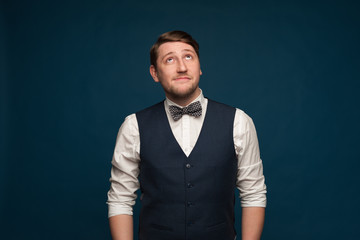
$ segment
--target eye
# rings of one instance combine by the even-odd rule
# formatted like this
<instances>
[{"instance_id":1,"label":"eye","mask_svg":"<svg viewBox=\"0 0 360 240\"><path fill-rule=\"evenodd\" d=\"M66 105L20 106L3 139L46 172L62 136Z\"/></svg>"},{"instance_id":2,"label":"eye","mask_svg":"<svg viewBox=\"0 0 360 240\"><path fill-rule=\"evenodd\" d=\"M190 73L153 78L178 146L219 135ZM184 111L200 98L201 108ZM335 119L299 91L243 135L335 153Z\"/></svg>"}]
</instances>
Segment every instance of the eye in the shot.
<instances>
[{"instance_id":1,"label":"eye","mask_svg":"<svg viewBox=\"0 0 360 240\"><path fill-rule=\"evenodd\" d=\"M191 60L192 58L192 56L190 55L186 55L185 58L187 60Z\"/></svg>"},{"instance_id":2,"label":"eye","mask_svg":"<svg viewBox=\"0 0 360 240\"><path fill-rule=\"evenodd\" d=\"M173 58L169 58L165 60L167 61L165 62L170 63L174 61L174 59Z\"/></svg>"}]
</instances>

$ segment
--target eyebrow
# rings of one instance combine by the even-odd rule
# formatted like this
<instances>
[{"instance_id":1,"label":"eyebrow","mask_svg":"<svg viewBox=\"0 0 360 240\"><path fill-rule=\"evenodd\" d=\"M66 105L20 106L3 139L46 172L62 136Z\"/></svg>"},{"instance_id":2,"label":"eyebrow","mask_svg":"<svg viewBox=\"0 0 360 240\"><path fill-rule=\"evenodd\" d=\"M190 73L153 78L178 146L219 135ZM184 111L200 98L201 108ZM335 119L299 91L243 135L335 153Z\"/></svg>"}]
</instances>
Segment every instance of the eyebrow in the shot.
<instances>
[{"instance_id":1,"label":"eyebrow","mask_svg":"<svg viewBox=\"0 0 360 240\"><path fill-rule=\"evenodd\" d=\"M183 49L182 52L191 52L195 54L195 52L193 50L189 49ZM166 56L173 54L175 52L170 52L166 54L162 57L162 61Z\"/></svg>"}]
</instances>

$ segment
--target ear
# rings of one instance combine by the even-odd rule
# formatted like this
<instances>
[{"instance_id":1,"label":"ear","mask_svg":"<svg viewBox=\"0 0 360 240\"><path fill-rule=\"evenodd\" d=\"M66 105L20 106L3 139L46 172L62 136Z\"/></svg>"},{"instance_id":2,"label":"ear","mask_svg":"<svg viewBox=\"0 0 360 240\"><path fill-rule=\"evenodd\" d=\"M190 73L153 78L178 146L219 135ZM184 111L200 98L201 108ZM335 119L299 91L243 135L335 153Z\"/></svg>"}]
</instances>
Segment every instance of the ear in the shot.
<instances>
[{"instance_id":1,"label":"ear","mask_svg":"<svg viewBox=\"0 0 360 240\"><path fill-rule=\"evenodd\" d=\"M200 68L200 77L202 74L202 72Z\"/></svg>"},{"instance_id":2,"label":"ear","mask_svg":"<svg viewBox=\"0 0 360 240\"><path fill-rule=\"evenodd\" d=\"M150 73L155 82L159 82L159 78L158 80L156 69L154 65L151 65L149 71L150 69Z\"/></svg>"}]
</instances>

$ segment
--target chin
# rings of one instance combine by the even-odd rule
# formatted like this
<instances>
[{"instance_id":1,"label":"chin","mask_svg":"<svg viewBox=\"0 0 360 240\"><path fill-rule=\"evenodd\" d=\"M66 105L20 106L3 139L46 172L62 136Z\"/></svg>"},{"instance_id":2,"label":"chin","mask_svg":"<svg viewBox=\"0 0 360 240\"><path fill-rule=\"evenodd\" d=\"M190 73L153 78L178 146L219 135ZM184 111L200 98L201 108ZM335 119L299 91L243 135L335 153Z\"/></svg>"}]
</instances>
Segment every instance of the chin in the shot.
<instances>
[{"instance_id":1,"label":"chin","mask_svg":"<svg viewBox=\"0 0 360 240\"><path fill-rule=\"evenodd\" d=\"M172 92L172 95L177 98L186 98L191 96L196 92L197 88L193 89L193 88L189 89L179 90Z\"/></svg>"}]
</instances>

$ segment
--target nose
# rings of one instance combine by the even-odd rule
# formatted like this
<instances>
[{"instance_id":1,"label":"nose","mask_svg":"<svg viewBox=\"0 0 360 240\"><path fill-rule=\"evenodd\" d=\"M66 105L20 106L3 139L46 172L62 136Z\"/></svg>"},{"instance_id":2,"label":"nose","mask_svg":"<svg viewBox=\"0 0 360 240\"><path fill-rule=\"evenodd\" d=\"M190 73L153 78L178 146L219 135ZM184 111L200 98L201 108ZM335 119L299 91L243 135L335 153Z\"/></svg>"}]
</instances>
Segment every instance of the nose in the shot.
<instances>
[{"instance_id":1,"label":"nose","mask_svg":"<svg viewBox=\"0 0 360 240\"><path fill-rule=\"evenodd\" d=\"M187 67L186 64L183 59L180 59L178 62L177 68L177 72L185 72L187 71Z\"/></svg>"}]
</instances>

